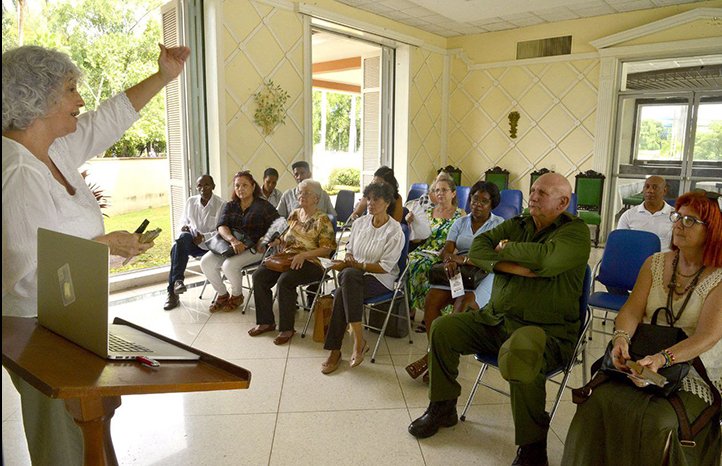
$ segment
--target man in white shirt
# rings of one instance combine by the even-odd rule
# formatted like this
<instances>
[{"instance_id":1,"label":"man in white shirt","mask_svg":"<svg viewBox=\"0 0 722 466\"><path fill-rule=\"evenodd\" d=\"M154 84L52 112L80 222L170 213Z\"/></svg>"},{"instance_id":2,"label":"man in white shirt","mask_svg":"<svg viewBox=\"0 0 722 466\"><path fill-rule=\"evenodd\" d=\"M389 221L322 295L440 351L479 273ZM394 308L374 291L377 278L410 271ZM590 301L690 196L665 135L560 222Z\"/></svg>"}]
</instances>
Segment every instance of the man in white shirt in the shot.
<instances>
[{"instance_id":1,"label":"man in white shirt","mask_svg":"<svg viewBox=\"0 0 722 466\"><path fill-rule=\"evenodd\" d=\"M290 213L299 206L298 199L298 186L285 191L282 196L277 206L277 210L280 216L287 218ZM292 172L297 184L304 180L312 178L312 174L308 163L304 161L299 161L292 164ZM324 191L322 191L317 208L322 211L335 217L337 214L328 194Z\"/></svg>"},{"instance_id":2,"label":"man in white shirt","mask_svg":"<svg viewBox=\"0 0 722 466\"><path fill-rule=\"evenodd\" d=\"M659 176L650 176L645 182L643 190L644 202L638 206L633 207L623 213L617 225L617 229L627 229L647 231L655 234L660 238L661 248L662 252L668 251L671 245L672 229L673 224L668 217L674 208L665 202L665 197L668 191L666 180Z\"/></svg>"},{"instance_id":3,"label":"man in white shirt","mask_svg":"<svg viewBox=\"0 0 722 466\"><path fill-rule=\"evenodd\" d=\"M261 187L261 197L269 202L274 208L277 207L280 201L282 194L276 187L279 176L278 172L275 168L269 167L264 172L263 179L263 183Z\"/></svg>"},{"instance_id":4,"label":"man in white shirt","mask_svg":"<svg viewBox=\"0 0 722 466\"><path fill-rule=\"evenodd\" d=\"M171 251L171 267L169 275L169 283L167 289L167 298L164 304L164 310L171 310L179 305L179 294L185 292L184 275L189 256L199 257L205 254L207 249L204 243L217 231L217 217L223 204L222 198L212 193L215 187L213 179L210 175L203 175L197 179L197 188L200 194L190 197L187 201L184 213L180 223L181 227L181 232L174 244Z\"/></svg>"}]
</instances>

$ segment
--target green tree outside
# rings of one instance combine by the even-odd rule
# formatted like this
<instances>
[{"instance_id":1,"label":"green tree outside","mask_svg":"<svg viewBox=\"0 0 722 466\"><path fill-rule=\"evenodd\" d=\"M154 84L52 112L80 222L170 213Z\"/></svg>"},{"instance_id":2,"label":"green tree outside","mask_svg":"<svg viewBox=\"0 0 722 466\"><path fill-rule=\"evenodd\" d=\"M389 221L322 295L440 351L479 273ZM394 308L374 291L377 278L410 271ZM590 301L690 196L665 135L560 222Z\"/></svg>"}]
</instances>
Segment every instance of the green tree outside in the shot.
<instances>
[{"instance_id":1,"label":"green tree outside","mask_svg":"<svg viewBox=\"0 0 722 466\"><path fill-rule=\"evenodd\" d=\"M79 89L88 110L93 110L104 100L131 86L157 70L158 43L162 40L161 28L158 10L163 0L128 0L122 3L115 0L81 0L77 2L32 2L31 6L27 0L8 0L3 2L2 33L2 46L3 52L19 45L40 45L68 53L84 74ZM126 157L148 155L151 149L157 153L165 151L165 97L160 93L143 109L141 119L130 128L119 142L106 151L105 156Z\"/></svg>"}]
</instances>

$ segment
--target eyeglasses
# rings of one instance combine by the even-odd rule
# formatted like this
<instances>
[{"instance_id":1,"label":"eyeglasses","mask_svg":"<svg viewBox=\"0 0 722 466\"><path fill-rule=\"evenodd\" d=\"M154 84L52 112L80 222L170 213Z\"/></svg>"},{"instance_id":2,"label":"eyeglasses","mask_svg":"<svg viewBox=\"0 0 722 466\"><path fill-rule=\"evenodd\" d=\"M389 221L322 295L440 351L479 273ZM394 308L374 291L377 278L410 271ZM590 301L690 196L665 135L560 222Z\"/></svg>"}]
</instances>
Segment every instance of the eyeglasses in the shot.
<instances>
[{"instance_id":1,"label":"eyeglasses","mask_svg":"<svg viewBox=\"0 0 722 466\"><path fill-rule=\"evenodd\" d=\"M435 191L433 192L437 193L441 193L450 192L451 190L447 188L437 188L433 190Z\"/></svg>"},{"instance_id":2,"label":"eyeglasses","mask_svg":"<svg viewBox=\"0 0 722 466\"><path fill-rule=\"evenodd\" d=\"M491 200L489 199L471 199L470 202L471 205L487 205L491 204Z\"/></svg>"},{"instance_id":3,"label":"eyeglasses","mask_svg":"<svg viewBox=\"0 0 722 466\"><path fill-rule=\"evenodd\" d=\"M672 223L676 223L681 220L682 224L685 228L690 228L697 224L707 225L706 222L700 220L692 216L687 215L683 216L677 212L672 212L669 217Z\"/></svg>"}]
</instances>

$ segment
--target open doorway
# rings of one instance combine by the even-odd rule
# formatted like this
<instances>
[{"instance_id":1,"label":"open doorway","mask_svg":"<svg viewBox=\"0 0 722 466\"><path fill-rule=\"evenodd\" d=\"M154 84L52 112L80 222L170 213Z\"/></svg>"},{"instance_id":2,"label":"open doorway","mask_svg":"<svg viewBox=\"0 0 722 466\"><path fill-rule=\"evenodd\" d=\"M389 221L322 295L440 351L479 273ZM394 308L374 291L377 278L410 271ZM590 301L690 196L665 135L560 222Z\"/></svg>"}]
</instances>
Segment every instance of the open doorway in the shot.
<instances>
[{"instance_id":1,"label":"open doorway","mask_svg":"<svg viewBox=\"0 0 722 466\"><path fill-rule=\"evenodd\" d=\"M376 169L382 165L392 166L391 143L393 93L386 89L393 89L393 48L314 27L312 31L312 54L313 150L312 159L314 178L321 182L330 195L336 194L339 189L347 189L358 193L362 187L370 182Z\"/></svg>"}]
</instances>

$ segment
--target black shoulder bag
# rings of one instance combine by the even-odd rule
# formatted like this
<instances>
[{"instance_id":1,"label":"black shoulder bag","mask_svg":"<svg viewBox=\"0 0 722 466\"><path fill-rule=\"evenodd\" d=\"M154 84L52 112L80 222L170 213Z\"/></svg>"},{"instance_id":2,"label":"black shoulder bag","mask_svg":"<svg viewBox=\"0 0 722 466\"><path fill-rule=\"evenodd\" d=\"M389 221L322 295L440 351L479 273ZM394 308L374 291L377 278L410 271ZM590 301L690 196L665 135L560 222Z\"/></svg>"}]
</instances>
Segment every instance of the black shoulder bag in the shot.
<instances>
[{"instance_id":1,"label":"black shoulder bag","mask_svg":"<svg viewBox=\"0 0 722 466\"><path fill-rule=\"evenodd\" d=\"M216 254L223 256L227 258L235 255L235 251L229 242L222 237L218 231L211 238L204 243L208 250ZM232 229L233 236L244 244L248 250L255 254L255 244L243 231L235 229Z\"/></svg>"},{"instance_id":2,"label":"black shoulder bag","mask_svg":"<svg viewBox=\"0 0 722 466\"><path fill-rule=\"evenodd\" d=\"M660 368L658 372L667 379L667 383L662 387L650 385L641 389L666 398L672 405L678 417L681 443L686 446L694 445L693 439L716 414L720 409L721 401L719 392L710 380L700 358L696 357L691 361L677 363L665 368ZM639 323L629 346L630 359L635 361L660 352L687 338L683 330L674 326L681 316L694 290L705 267L701 267L684 291L687 295L676 316L673 310L673 296L677 287L676 279L679 251L673 261L673 271L667 298L667 306L656 309L649 324ZM705 409L691 425L683 404L676 394L692 365L709 387L713 396L713 404ZM585 386L571 390L574 404L580 404L587 400L594 389L611 378L626 378L627 376L616 369L612 361L613 340L608 343L604 356L592 364L591 372L595 376ZM660 312L664 312L668 326L657 325L657 319Z\"/></svg>"}]
</instances>

